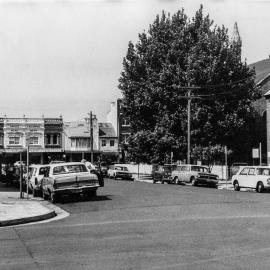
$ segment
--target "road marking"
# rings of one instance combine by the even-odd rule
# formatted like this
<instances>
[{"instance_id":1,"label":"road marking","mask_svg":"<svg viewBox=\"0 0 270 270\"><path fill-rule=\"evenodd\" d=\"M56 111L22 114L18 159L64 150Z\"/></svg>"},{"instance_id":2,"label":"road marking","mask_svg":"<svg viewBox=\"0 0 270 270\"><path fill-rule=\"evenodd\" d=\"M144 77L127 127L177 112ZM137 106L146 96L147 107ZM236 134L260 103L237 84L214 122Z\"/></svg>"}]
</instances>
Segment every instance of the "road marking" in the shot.
<instances>
[{"instance_id":1,"label":"road marking","mask_svg":"<svg viewBox=\"0 0 270 270\"><path fill-rule=\"evenodd\" d=\"M91 226L101 225L122 224L137 223L158 222L163 222L178 221L199 220L212 220L233 219L243 219L264 218L270 218L270 215L243 215L239 216L233 216L207 217L203 216L197 217L175 218L154 219L137 219L125 220L105 221L97 222L68 224L56 224L55 228L56 227L70 227Z\"/></svg>"}]
</instances>

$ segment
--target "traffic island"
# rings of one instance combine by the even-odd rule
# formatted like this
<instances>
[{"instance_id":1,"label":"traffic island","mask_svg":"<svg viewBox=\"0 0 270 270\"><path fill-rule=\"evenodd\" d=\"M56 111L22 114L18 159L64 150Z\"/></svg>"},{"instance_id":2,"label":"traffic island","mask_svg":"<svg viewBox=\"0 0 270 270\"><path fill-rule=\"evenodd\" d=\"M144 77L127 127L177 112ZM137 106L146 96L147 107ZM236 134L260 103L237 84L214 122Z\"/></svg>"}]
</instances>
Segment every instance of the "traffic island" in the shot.
<instances>
[{"instance_id":1,"label":"traffic island","mask_svg":"<svg viewBox=\"0 0 270 270\"><path fill-rule=\"evenodd\" d=\"M0 192L0 227L17 225L46 220L52 218L56 216L55 210L49 208L45 206L40 202L35 200L27 199L20 199L18 192Z\"/></svg>"}]
</instances>

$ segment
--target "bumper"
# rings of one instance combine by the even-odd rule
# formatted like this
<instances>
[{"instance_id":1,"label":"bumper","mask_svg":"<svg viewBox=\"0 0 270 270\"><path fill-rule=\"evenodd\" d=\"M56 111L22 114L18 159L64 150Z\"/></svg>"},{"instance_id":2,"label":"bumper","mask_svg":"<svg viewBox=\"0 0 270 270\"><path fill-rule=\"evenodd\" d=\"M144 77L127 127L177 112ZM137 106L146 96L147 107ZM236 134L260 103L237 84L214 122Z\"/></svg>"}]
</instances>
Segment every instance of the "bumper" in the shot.
<instances>
[{"instance_id":1,"label":"bumper","mask_svg":"<svg viewBox=\"0 0 270 270\"><path fill-rule=\"evenodd\" d=\"M88 186L83 186L75 188L74 187L68 188L64 188L54 189L54 193L57 194L74 194L87 193L91 191L95 190L101 186L97 184L96 185Z\"/></svg>"},{"instance_id":2,"label":"bumper","mask_svg":"<svg viewBox=\"0 0 270 270\"><path fill-rule=\"evenodd\" d=\"M132 178L133 180L132 175L120 175L116 174L116 177L119 178L124 179L128 179L132 180Z\"/></svg>"},{"instance_id":3,"label":"bumper","mask_svg":"<svg viewBox=\"0 0 270 270\"><path fill-rule=\"evenodd\" d=\"M220 180L211 179L197 178L196 179L196 180L198 183L205 184L217 185L219 181Z\"/></svg>"}]
</instances>

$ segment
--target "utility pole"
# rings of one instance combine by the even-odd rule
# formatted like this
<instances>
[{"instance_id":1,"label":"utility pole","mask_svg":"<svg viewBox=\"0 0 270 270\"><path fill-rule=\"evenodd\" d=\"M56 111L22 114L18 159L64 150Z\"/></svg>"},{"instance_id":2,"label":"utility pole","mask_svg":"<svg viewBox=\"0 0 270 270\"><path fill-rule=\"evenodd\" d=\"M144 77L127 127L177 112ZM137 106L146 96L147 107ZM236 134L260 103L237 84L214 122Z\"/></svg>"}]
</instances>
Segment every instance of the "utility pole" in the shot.
<instances>
[{"instance_id":1,"label":"utility pole","mask_svg":"<svg viewBox=\"0 0 270 270\"><path fill-rule=\"evenodd\" d=\"M22 161L22 152L20 152L20 198L22 199L23 198L22 185L23 170Z\"/></svg>"},{"instance_id":2,"label":"utility pole","mask_svg":"<svg viewBox=\"0 0 270 270\"><path fill-rule=\"evenodd\" d=\"M261 167L262 163L262 146L260 141L259 146L259 164Z\"/></svg>"},{"instance_id":3,"label":"utility pole","mask_svg":"<svg viewBox=\"0 0 270 270\"><path fill-rule=\"evenodd\" d=\"M91 163L93 163L93 117L92 112L91 110L89 115L90 117L89 121L90 129L90 149L91 159Z\"/></svg>"},{"instance_id":4,"label":"utility pole","mask_svg":"<svg viewBox=\"0 0 270 270\"><path fill-rule=\"evenodd\" d=\"M187 164L190 164L190 111L191 103L191 99L190 94L191 96L191 91L192 90L188 89L187 97L188 101L187 108Z\"/></svg>"},{"instance_id":5,"label":"utility pole","mask_svg":"<svg viewBox=\"0 0 270 270\"><path fill-rule=\"evenodd\" d=\"M29 140L27 143L27 165L26 163L27 168L26 166L27 172L27 182L26 180L27 186L26 185L27 191L27 199L29 199Z\"/></svg>"},{"instance_id":6,"label":"utility pole","mask_svg":"<svg viewBox=\"0 0 270 270\"><path fill-rule=\"evenodd\" d=\"M226 172L225 173L226 177L225 175L226 179L226 187L227 187L228 173L228 168L227 164L228 166L227 153L227 147L226 145L224 150L225 154L225 168Z\"/></svg>"}]
</instances>

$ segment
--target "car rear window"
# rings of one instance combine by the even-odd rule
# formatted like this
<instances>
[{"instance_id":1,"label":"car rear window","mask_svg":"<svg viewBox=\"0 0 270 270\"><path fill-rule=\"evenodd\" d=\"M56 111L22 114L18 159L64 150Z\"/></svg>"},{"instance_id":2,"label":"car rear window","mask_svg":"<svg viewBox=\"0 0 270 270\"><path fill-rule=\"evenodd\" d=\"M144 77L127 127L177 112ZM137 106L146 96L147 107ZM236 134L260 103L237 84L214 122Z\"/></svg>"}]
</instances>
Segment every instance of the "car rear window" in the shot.
<instances>
[{"instance_id":1,"label":"car rear window","mask_svg":"<svg viewBox=\"0 0 270 270\"><path fill-rule=\"evenodd\" d=\"M55 175L59 174L63 174L68 173L68 172L64 166L56 166L58 167L54 167L53 170L53 174Z\"/></svg>"},{"instance_id":2,"label":"car rear window","mask_svg":"<svg viewBox=\"0 0 270 270\"><path fill-rule=\"evenodd\" d=\"M191 169L192 171L203 172L208 173L209 171L209 169L205 167L197 166L192 166Z\"/></svg>"},{"instance_id":3,"label":"car rear window","mask_svg":"<svg viewBox=\"0 0 270 270\"><path fill-rule=\"evenodd\" d=\"M76 164L74 165L68 165L66 166L69 172L70 173L85 172L87 172L86 166L82 164Z\"/></svg>"},{"instance_id":4,"label":"car rear window","mask_svg":"<svg viewBox=\"0 0 270 270\"><path fill-rule=\"evenodd\" d=\"M260 175L265 175L269 176L270 174L270 169L266 168L258 168L257 170L257 174Z\"/></svg>"},{"instance_id":5,"label":"car rear window","mask_svg":"<svg viewBox=\"0 0 270 270\"><path fill-rule=\"evenodd\" d=\"M128 171L127 167L123 167L117 166L116 165L115 170Z\"/></svg>"}]
</instances>

